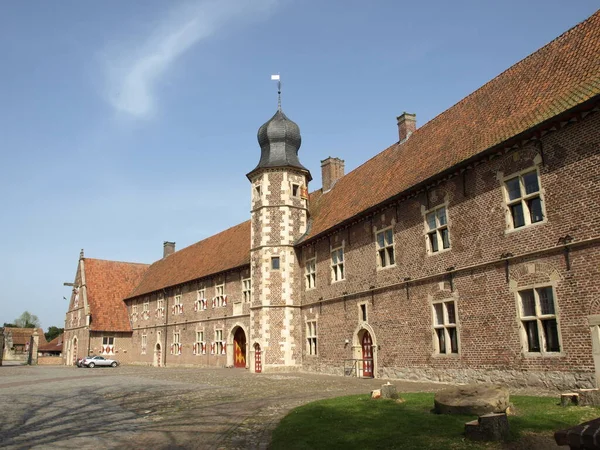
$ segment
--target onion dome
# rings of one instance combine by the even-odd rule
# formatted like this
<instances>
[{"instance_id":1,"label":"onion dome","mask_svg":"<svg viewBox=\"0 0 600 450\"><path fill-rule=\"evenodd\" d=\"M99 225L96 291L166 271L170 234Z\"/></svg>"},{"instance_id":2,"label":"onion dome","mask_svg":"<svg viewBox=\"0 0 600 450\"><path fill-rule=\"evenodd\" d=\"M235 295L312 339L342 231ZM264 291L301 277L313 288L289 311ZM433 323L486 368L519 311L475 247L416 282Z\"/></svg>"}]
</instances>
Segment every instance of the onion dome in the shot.
<instances>
[{"instance_id":1,"label":"onion dome","mask_svg":"<svg viewBox=\"0 0 600 450\"><path fill-rule=\"evenodd\" d=\"M292 167L308 172L308 171L300 162L298 158L298 152L301 145L301 139L300 130L297 124L288 118L280 108L274 116L259 128L257 137L261 150L261 157L257 166L251 173L261 168Z\"/></svg>"}]
</instances>

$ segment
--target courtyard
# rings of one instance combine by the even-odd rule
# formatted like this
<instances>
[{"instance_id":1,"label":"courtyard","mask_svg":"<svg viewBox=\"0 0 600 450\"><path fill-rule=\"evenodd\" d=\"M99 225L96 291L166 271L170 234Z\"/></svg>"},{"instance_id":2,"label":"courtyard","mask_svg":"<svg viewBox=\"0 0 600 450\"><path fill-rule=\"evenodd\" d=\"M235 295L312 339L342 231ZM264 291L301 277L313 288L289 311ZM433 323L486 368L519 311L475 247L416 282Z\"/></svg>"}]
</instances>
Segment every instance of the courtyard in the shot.
<instances>
[{"instance_id":1,"label":"courtyard","mask_svg":"<svg viewBox=\"0 0 600 450\"><path fill-rule=\"evenodd\" d=\"M364 394L384 383L383 379L364 379L300 373L276 373L252 374L242 369L160 368L133 366L97 369L81 369L72 367L16 366L1 366L0 374L0 446L4 448L143 448L164 449L169 448L228 449L267 448L274 428L290 409L315 400L354 394ZM400 392L430 392L443 388L442 384L395 381Z\"/></svg>"}]
</instances>

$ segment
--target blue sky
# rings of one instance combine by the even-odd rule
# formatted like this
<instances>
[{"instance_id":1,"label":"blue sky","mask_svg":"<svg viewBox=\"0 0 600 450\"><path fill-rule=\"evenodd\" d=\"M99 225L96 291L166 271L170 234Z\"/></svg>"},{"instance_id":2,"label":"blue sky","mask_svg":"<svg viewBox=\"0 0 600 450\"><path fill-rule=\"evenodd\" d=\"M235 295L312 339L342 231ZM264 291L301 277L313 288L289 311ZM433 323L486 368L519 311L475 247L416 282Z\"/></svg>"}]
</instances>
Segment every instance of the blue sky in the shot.
<instances>
[{"instance_id":1,"label":"blue sky","mask_svg":"<svg viewBox=\"0 0 600 450\"><path fill-rule=\"evenodd\" d=\"M80 248L88 257L150 263L162 257L162 241L175 240L179 249L249 218L250 190L245 174L255 167L260 154L255 131L276 111L276 88L269 75L280 72L283 83L283 110L301 127L303 142L299 159L314 175L310 190L320 188L320 160L332 155L345 159L347 173L397 140L396 116L405 111L416 113L418 125L424 124L504 70L595 12L597 0L535 0L430 2L281 0L114 1L38 1L0 3L0 199L2 203L0 277L0 323L12 321L26 309L40 317L43 327L63 326L69 290L61 284L74 279Z\"/></svg>"}]
</instances>

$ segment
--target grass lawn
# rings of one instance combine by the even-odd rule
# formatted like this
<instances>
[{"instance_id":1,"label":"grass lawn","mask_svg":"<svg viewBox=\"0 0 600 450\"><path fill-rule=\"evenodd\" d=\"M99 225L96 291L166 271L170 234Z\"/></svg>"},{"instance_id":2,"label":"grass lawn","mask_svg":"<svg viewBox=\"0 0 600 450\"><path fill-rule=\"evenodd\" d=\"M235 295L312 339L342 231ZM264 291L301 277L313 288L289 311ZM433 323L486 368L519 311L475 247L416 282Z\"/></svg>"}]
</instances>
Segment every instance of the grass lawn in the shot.
<instances>
[{"instance_id":1,"label":"grass lawn","mask_svg":"<svg viewBox=\"0 0 600 450\"><path fill-rule=\"evenodd\" d=\"M405 402L401 404L391 400L373 400L367 395L342 397L314 402L295 409L284 418L273 433L271 445L272 449L435 449L455 449L546 448L553 443L553 432L600 416L600 408L590 407L560 407L558 398L511 396L512 409L509 418L511 438L508 444L474 442L465 440L463 435L465 422L476 419L476 416L440 415L432 413L434 393L407 393L401 395Z\"/></svg>"}]
</instances>

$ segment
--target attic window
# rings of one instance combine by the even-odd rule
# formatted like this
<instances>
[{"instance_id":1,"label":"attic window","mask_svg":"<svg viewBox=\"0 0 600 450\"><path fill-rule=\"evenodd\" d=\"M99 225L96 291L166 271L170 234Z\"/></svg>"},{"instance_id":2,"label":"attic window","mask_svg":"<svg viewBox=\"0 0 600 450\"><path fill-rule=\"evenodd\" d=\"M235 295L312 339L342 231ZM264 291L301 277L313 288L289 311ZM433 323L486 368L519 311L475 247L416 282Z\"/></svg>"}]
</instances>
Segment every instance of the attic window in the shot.
<instances>
[{"instance_id":1,"label":"attic window","mask_svg":"<svg viewBox=\"0 0 600 450\"><path fill-rule=\"evenodd\" d=\"M299 190L300 192L299 186L300 188L299 184L292 184L292 196L294 197L298 197L299 195Z\"/></svg>"}]
</instances>

